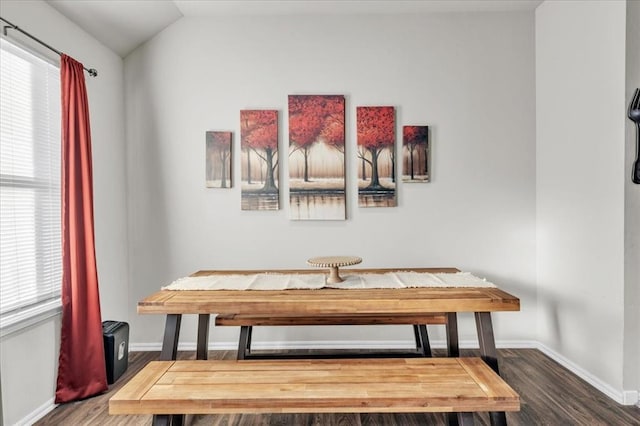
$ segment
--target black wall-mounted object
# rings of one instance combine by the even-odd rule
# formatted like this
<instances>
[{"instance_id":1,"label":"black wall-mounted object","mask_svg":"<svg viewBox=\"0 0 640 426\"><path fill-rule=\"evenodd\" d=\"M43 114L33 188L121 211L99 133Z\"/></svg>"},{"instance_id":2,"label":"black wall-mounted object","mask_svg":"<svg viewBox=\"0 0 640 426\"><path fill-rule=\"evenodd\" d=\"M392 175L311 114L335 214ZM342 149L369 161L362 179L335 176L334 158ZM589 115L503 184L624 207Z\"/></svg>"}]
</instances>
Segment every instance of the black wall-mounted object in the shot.
<instances>
[{"instance_id":1,"label":"black wall-mounted object","mask_svg":"<svg viewBox=\"0 0 640 426\"><path fill-rule=\"evenodd\" d=\"M634 122L636 126L636 158L632 166L632 181L636 184L640 184L640 89L636 88L634 95L629 105L628 114L628 118Z\"/></svg>"},{"instance_id":2,"label":"black wall-mounted object","mask_svg":"<svg viewBox=\"0 0 640 426\"><path fill-rule=\"evenodd\" d=\"M108 384L112 384L127 370L128 364L129 340L129 326L127 322L111 321L102 322L105 356L107 379Z\"/></svg>"}]
</instances>

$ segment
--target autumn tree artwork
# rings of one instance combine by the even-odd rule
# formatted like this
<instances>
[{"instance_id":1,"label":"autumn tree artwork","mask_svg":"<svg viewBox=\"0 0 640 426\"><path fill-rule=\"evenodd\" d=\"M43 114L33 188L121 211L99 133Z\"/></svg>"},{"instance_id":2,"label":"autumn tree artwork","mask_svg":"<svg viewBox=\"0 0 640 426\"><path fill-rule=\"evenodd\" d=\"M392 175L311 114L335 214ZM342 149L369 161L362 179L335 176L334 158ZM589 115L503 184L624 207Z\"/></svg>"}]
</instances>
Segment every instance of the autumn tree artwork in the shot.
<instances>
[{"instance_id":1,"label":"autumn tree artwork","mask_svg":"<svg viewBox=\"0 0 640 426\"><path fill-rule=\"evenodd\" d=\"M232 186L231 173L231 154L232 132L228 131L206 131L206 186L212 188L229 188Z\"/></svg>"},{"instance_id":2,"label":"autumn tree artwork","mask_svg":"<svg viewBox=\"0 0 640 426\"><path fill-rule=\"evenodd\" d=\"M241 145L241 200L242 210L279 210L278 161L278 110L240 110Z\"/></svg>"},{"instance_id":3,"label":"autumn tree artwork","mask_svg":"<svg viewBox=\"0 0 640 426\"><path fill-rule=\"evenodd\" d=\"M292 220L344 220L346 216L345 183L345 99L343 95L289 95L288 100L289 124L289 168L290 212Z\"/></svg>"},{"instance_id":4,"label":"autumn tree artwork","mask_svg":"<svg viewBox=\"0 0 640 426\"><path fill-rule=\"evenodd\" d=\"M428 126L403 126L403 147L402 151L403 169L402 180L407 183L424 182L429 182L429 130Z\"/></svg>"},{"instance_id":5,"label":"autumn tree artwork","mask_svg":"<svg viewBox=\"0 0 640 426\"><path fill-rule=\"evenodd\" d=\"M358 202L360 207L391 207L396 206L395 157L395 108L391 106L377 106L373 107L356 107L358 174Z\"/></svg>"}]
</instances>

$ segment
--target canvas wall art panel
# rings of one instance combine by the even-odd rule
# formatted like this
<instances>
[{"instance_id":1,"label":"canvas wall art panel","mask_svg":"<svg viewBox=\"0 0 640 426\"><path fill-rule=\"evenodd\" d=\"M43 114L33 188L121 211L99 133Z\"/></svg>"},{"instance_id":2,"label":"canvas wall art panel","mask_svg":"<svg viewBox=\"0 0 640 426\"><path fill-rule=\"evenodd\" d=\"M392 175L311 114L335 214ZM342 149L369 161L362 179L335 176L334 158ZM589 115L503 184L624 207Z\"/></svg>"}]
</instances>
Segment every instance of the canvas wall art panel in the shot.
<instances>
[{"instance_id":1,"label":"canvas wall art panel","mask_svg":"<svg viewBox=\"0 0 640 426\"><path fill-rule=\"evenodd\" d=\"M278 151L278 110L240 110L241 148L241 210L279 210Z\"/></svg>"},{"instance_id":2,"label":"canvas wall art panel","mask_svg":"<svg viewBox=\"0 0 640 426\"><path fill-rule=\"evenodd\" d=\"M377 106L373 107L356 107L357 133L358 179L358 203L360 207L391 207L396 206L395 155L395 108L391 106Z\"/></svg>"},{"instance_id":3,"label":"canvas wall art panel","mask_svg":"<svg viewBox=\"0 0 640 426\"><path fill-rule=\"evenodd\" d=\"M290 218L294 220L346 220L345 177L345 99L343 95L290 95L288 99L289 125L289 162Z\"/></svg>"},{"instance_id":4,"label":"canvas wall art panel","mask_svg":"<svg viewBox=\"0 0 640 426\"><path fill-rule=\"evenodd\" d=\"M430 158L429 153L430 148L429 143L429 130L428 126L403 126L403 137L402 158L403 166L402 181L410 183L430 182L429 167Z\"/></svg>"},{"instance_id":5,"label":"canvas wall art panel","mask_svg":"<svg viewBox=\"0 0 640 426\"><path fill-rule=\"evenodd\" d=\"M206 131L206 187L213 188L232 188L232 172L231 167L232 163L231 159L232 155L232 132L228 131Z\"/></svg>"}]
</instances>

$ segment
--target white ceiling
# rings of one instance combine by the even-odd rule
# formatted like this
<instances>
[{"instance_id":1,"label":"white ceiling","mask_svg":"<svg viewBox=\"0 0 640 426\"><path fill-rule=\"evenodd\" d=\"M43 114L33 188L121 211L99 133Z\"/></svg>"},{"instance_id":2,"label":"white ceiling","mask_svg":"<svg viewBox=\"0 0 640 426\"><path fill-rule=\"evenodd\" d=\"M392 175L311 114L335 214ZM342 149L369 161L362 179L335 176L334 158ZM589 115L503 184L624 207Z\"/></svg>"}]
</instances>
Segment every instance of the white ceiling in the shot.
<instances>
[{"instance_id":1,"label":"white ceiling","mask_svg":"<svg viewBox=\"0 0 640 426\"><path fill-rule=\"evenodd\" d=\"M45 0L54 8L123 58L140 45L183 16L173 1L167 0L162 1L134 0Z\"/></svg>"},{"instance_id":2,"label":"white ceiling","mask_svg":"<svg viewBox=\"0 0 640 426\"><path fill-rule=\"evenodd\" d=\"M320 15L337 14L403 14L453 12L486 12L524 10L534 10L543 0L290 0L45 0L53 7L123 58L141 44L148 40L174 22L183 17L239 15L299 15L316 14Z\"/></svg>"}]
</instances>

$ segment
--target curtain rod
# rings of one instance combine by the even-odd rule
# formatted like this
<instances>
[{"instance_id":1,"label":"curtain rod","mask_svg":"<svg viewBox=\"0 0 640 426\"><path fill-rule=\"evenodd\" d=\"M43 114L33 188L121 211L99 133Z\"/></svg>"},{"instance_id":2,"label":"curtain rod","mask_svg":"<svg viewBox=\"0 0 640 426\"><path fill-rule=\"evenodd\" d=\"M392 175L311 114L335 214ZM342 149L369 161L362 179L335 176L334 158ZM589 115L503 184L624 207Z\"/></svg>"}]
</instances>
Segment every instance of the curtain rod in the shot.
<instances>
[{"instance_id":1,"label":"curtain rod","mask_svg":"<svg viewBox=\"0 0 640 426\"><path fill-rule=\"evenodd\" d=\"M18 31L23 34L47 48L61 56L64 54L56 49L39 39L27 32L23 30L16 25L12 23L1 17L0 16L0 20L9 25L3 25L3 34L7 37L7 30L12 29ZM90 76L95 77L99 74L95 68L87 68L83 66L84 69L88 72Z\"/></svg>"}]
</instances>

